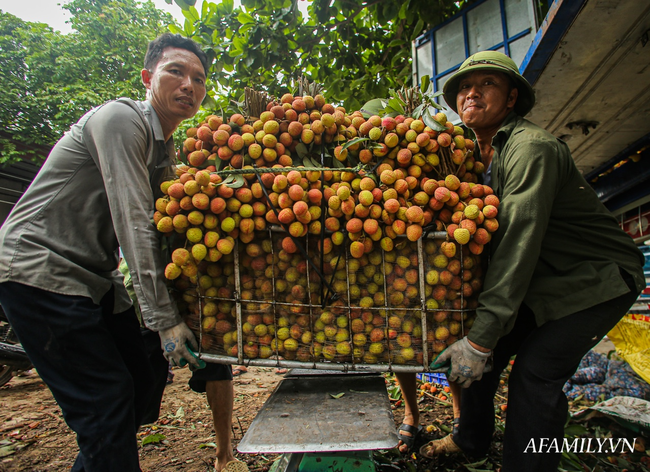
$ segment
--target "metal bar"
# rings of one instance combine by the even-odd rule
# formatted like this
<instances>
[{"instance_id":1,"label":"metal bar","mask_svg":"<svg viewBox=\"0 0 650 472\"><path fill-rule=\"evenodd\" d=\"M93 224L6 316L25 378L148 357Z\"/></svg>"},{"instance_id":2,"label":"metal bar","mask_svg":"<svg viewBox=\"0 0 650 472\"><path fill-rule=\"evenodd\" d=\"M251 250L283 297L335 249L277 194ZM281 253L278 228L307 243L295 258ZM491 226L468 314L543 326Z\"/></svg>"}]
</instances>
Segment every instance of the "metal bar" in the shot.
<instances>
[{"instance_id":1,"label":"metal bar","mask_svg":"<svg viewBox=\"0 0 650 472\"><path fill-rule=\"evenodd\" d=\"M502 28L502 35L504 39L504 53L508 56L510 56L508 39L507 24L505 10L505 0L499 0L500 12Z\"/></svg>"},{"instance_id":2,"label":"metal bar","mask_svg":"<svg viewBox=\"0 0 650 472\"><path fill-rule=\"evenodd\" d=\"M239 261L239 237L236 240L234 251L234 264L235 286L235 302L237 322L237 327L238 363L242 365L243 359L243 352L242 307L241 308L242 302L240 296L240 284Z\"/></svg>"},{"instance_id":3,"label":"metal bar","mask_svg":"<svg viewBox=\"0 0 650 472\"><path fill-rule=\"evenodd\" d=\"M388 372L409 372L413 373L426 372L437 372L437 370L431 370L427 367L390 364L361 364L341 363L309 362L269 359L245 359L240 363L237 358L223 355L201 353L200 358L207 362L211 362L223 364L239 364L249 366L298 368L305 369L332 370L344 372L375 372L379 373Z\"/></svg>"},{"instance_id":4,"label":"metal bar","mask_svg":"<svg viewBox=\"0 0 650 472\"><path fill-rule=\"evenodd\" d=\"M423 245L422 238L419 238L417 243L418 247L418 256L420 263L418 268L419 270L420 287L421 309L422 342L423 356L423 363L425 366L429 366L428 357L428 349L427 322L426 318L427 313L426 308L425 278L424 267L426 262L424 256Z\"/></svg>"}]
</instances>

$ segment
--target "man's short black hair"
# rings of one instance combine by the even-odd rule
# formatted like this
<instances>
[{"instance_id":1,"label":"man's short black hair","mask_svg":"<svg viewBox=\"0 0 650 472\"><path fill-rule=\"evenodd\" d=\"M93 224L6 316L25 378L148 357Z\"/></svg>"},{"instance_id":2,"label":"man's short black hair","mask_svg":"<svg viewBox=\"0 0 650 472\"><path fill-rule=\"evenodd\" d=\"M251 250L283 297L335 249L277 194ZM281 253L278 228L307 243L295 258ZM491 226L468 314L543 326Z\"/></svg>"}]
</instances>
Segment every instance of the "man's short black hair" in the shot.
<instances>
[{"instance_id":1,"label":"man's short black hair","mask_svg":"<svg viewBox=\"0 0 650 472\"><path fill-rule=\"evenodd\" d=\"M150 71L154 69L160 60L165 49L171 47L176 48L185 49L193 53L198 57L202 64L207 77L209 67L207 55L196 42L191 39L183 37L179 34L165 33L149 43L147 52L144 61L144 68Z\"/></svg>"}]
</instances>

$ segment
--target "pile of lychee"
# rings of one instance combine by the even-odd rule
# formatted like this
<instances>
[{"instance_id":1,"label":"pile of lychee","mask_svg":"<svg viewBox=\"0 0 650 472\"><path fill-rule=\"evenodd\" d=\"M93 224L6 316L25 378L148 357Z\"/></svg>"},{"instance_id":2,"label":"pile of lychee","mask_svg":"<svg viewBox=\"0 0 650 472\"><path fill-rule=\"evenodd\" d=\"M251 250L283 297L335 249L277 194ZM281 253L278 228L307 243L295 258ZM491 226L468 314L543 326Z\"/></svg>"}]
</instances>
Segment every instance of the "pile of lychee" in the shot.
<instances>
[{"instance_id":1,"label":"pile of lychee","mask_svg":"<svg viewBox=\"0 0 650 472\"><path fill-rule=\"evenodd\" d=\"M160 186L165 196L157 200L154 221L160 231L170 236L173 248L165 275L172 280L182 312L201 340L204 352L257 359L279 356L289 360L411 364L422 364L425 344L428 358L464 334L472 322L471 311L475 307L482 276L480 255L496 229L499 201L490 187L475 183L483 165L472 157L473 144L441 114L435 115L443 130L432 130L420 120L402 117L365 117L328 104L320 97L283 97L279 104L273 101L258 120L234 114L227 121L213 114L195 128L189 129L180 154L187 163L177 166L177 178ZM329 156L331 167L312 170L321 155ZM227 170L242 169L235 179ZM235 250L240 262L235 271ZM339 171L337 165L355 169ZM237 306L241 306L241 319L237 318ZM436 231L436 240L427 236Z\"/></svg>"}]
</instances>

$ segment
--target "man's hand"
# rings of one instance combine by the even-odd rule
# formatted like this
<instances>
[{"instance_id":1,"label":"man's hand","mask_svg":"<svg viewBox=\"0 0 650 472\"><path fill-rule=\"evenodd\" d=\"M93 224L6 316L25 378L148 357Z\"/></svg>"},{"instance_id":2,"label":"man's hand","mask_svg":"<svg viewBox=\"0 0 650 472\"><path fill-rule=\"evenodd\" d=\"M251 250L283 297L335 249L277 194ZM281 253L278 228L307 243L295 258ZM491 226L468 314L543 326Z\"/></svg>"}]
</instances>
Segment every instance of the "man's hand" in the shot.
<instances>
[{"instance_id":1,"label":"man's hand","mask_svg":"<svg viewBox=\"0 0 650 472\"><path fill-rule=\"evenodd\" d=\"M186 346L186 341L194 351L198 351L198 345L192 332L184 322L182 322L171 328L161 330L159 334L164 355L167 360L178 366L184 365L183 360L196 368L202 368L197 357L192 355Z\"/></svg>"},{"instance_id":2,"label":"man's hand","mask_svg":"<svg viewBox=\"0 0 650 472\"><path fill-rule=\"evenodd\" d=\"M456 382L466 389L473 381L481 379L486 363L492 351L483 352L473 347L466 336L445 349L434 361L430 367L434 369L441 367L447 364L451 364L451 368L448 372L448 380L451 382Z\"/></svg>"}]
</instances>

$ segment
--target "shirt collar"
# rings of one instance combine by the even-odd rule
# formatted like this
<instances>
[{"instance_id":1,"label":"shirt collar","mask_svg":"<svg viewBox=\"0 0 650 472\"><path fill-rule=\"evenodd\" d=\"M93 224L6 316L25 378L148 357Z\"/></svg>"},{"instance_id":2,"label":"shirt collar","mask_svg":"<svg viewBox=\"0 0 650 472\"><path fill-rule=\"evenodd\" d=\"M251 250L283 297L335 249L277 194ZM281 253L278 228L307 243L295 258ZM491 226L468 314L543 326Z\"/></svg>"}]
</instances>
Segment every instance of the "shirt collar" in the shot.
<instances>
[{"instance_id":1,"label":"shirt collar","mask_svg":"<svg viewBox=\"0 0 650 472\"><path fill-rule=\"evenodd\" d=\"M492 139L492 147L498 152L500 151L503 145L507 142L511 135L517 124L520 116L513 111L509 113L496 134Z\"/></svg>"},{"instance_id":2,"label":"shirt collar","mask_svg":"<svg viewBox=\"0 0 650 472\"><path fill-rule=\"evenodd\" d=\"M148 100L143 103L146 105L147 111L144 112L151 117L150 121L154 135L155 141L165 141L161 123L160 122L156 112L151 103Z\"/></svg>"}]
</instances>

